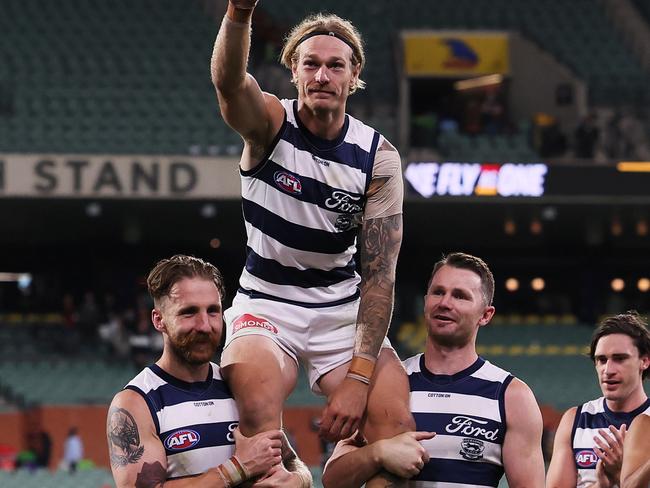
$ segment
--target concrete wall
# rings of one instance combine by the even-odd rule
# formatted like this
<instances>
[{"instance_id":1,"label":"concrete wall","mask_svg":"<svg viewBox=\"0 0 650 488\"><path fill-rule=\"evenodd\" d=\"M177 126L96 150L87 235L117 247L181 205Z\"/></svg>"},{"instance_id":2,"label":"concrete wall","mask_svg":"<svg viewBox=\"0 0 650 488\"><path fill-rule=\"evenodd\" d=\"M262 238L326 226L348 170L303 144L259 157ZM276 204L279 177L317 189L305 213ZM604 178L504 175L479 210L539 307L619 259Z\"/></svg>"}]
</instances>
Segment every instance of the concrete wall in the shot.
<instances>
[{"instance_id":1,"label":"concrete wall","mask_svg":"<svg viewBox=\"0 0 650 488\"><path fill-rule=\"evenodd\" d=\"M554 116L558 119L563 130L568 133L572 133L581 118L587 111L587 92L586 85L573 72L536 44L517 33L510 33L510 57L511 61L510 96L509 102L513 120L529 119L535 112L544 112ZM570 84L573 88L573 104L561 106L556 103L557 87L562 84Z\"/></svg>"}]
</instances>

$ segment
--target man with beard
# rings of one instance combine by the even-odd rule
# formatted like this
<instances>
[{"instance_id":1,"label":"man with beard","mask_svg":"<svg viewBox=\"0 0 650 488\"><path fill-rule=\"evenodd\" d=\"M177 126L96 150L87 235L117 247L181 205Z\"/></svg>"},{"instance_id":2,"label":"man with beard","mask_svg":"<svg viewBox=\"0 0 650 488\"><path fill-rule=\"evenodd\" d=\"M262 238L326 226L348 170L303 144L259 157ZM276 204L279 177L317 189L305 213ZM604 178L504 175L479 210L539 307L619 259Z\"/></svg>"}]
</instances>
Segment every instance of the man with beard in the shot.
<instances>
[{"instance_id":1,"label":"man with beard","mask_svg":"<svg viewBox=\"0 0 650 488\"><path fill-rule=\"evenodd\" d=\"M544 488L544 466L541 448L542 417L532 392L526 384L509 373L478 356L476 349L476 339L479 328L487 325L496 311L492 304L494 292L494 278L486 263L477 257L462 253L451 253L435 264L425 297L424 314L428 330L425 351L404 361L410 384L410 406L419 432L409 432L370 444L358 436L339 443L324 472L323 483L326 488L358 488L381 468L403 478L412 478L409 486L424 488L497 487L504 473L511 488Z\"/></svg>"},{"instance_id":2,"label":"man with beard","mask_svg":"<svg viewBox=\"0 0 650 488\"><path fill-rule=\"evenodd\" d=\"M590 357L594 361L599 383L603 396L567 410L561 419L555 438L553 454L548 473L548 488L589 487L609 488L621 485L621 472L624 455L623 445L627 451L626 431L636 417L650 409L650 402L643 388L643 380L649 375L650 359L650 335L645 322L635 311L606 318L594 332L590 347Z\"/></svg>"},{"instance_id":3,"label":"man with beard","mask_svg":"<svg viewBox=\"0 0 650 488\"><path fill-rule=\"evenodd\" d=\"M191 487L230 488L255 477L265 476L259 486L309 486L311 479L307 468L294 456L290 463L291 474L281 466L281 450L284 435L280 430L267 431L246 439L239 431L237 408L230 392L221 376L219 366L211 362L221 340L223 283L221 274L213 265L194 257L176 255L157 264L147 278L148 289L154 301L151 317L154 327L163 334L164 346L161 358L136 376L113 400L108 413L107 434L112 470L117 488Z\"/></svg>"}]
</instances>

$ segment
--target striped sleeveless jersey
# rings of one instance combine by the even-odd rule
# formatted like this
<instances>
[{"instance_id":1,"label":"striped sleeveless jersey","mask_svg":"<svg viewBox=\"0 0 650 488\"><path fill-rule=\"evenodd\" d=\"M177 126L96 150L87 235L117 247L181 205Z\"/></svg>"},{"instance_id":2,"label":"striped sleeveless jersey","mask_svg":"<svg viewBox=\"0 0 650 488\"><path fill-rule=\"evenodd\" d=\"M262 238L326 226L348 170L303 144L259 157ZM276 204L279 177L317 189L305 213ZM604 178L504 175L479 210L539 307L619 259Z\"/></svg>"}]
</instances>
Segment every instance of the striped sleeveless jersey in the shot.
<instances>
[{"instance_id":1,"label":"striped sleeveless jersey","mask_svg":"<svg viewBox=\"0 0 650 488\"><path fill-rule=\"evenodd\" d=\"M596 466L598 458L594 450L595 444L593 437L597 435L599 429L607 429L611 424L618 428L625 424L628 428L636 416L650 408L650 399L646 400L641 406L631 412L614 412L609 409L604 398L600 398L587 402L577 408L572 431L572 445L577 474L577 488L582 488L596 482Z\"/></svg>"},{"instance_id":2,"label":"striped sleeveless jersey","mask_svg":"<svg viewBox=\"0 0 650 488\"><path fill-rule=\"evenodd\" d=\"M240 170L242 187L242 205L247 234L247 260L240 279L240 292L255 298L266 298L306 306L324 306L340 304L357 298L360 278L355 269L356 234L362 219L376 151L380 136L378 132L346 114L341 135L334 141L323 140L309 132L298 118L296 100L281 100L285 110L285 120L268 154L257 167L249 171Z\"/></svg>"},{"instance_id":3,"label":"striped sleeveless jersey","mask_svg":"<svg viewBox=\"0 0 650 488\"><path fill-rule=\"evenodd\" d=\"M410 485L417 488L488 487L497 487L504 472L501 453L505 435L506 422L504 397L506 388L513 378L508 372L479 357L471 367L453 375L436 375L426 370L423 353L403 361L409 377L411 394L410 403L418 431L432 431L438 433L434 439L421 442L431 457L418 476L414 477Z\"/></svg>"},{"instance_id":4,"label":"striped sleeveless jersey","mask_svg":"<svg viewBox=\"0 0 650 488\"><path fill-rule=\"evenodd\" d=\"M146 368L135 377L125 388L138 392L145 400L151 412L158 436L163 444L167 458L167 475L169 479L200 474L220 464L230 458L234 452L234 440L233 431L238 424L238 412L233 398L226 384L221 377L219 366L210 362L210 371L206 381L189 383L171 376L155 364Z\"/></svg>"}]
</instances>

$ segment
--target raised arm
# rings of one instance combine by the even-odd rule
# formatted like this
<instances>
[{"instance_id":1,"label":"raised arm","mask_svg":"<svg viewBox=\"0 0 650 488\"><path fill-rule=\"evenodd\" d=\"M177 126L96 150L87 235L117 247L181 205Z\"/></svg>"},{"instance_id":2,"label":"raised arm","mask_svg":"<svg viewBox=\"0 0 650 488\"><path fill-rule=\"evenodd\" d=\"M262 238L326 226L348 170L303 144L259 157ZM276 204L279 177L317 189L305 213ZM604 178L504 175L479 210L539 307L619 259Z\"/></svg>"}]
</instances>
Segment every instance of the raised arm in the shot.
<instances>
[{"instance_id":1,"label":"raised arm","mask_svg":"<svg viewBox=\"0 0 650 488\"><path fill-rule=\"evenodd\" d=\"M543 488L545 481L544 464L541 443L543 425L541 413L534 396L529 387L523 382L515 378L508 386L505 394L506 432L502 454L506 477L510 488Z\"/></svg>"},{"instance_id":2,"label":"raised arm","mask_svg":"<svg viewBox=\"0 0 650 488\"><path fill-rule=\"evenodd\" d=\"M167 481L167 461L164 447L156 432L150 412L143 398L129 389L117 394L109 409L107 421L107 436L109 453L113 475L117 488L158 488L162 486L177 488L226 488L233 485L227 483L219 467L210 469L205 473L197 476ZM247 477L263 474L280 461L281 455L282 432L278 431L266 432L250 438L245 438L236 429L235 434L236 446L235 453ZM223 465L228 469L233 468L227 462Z\"/></svg>"},{"instance_id":3,"label":"raised arm","mask_svg":"<svg viewBox=\"0 0 650 488\"><path fill-rule=\"evenodd\" d=\"M576 414L577 408L573 407L564 413L556 432L552 456L547 475L547 488L574 488L577 483L577 472L575 464L571 439L571 435Z\"/></svg>"},{"instance_id":4,"label":"raised arm","mask_svg":"<svg viewBox=\"0 0 650 488\"><path fill-rule=\"evenodd\" d=\"M621 488L647 488L650 484L650 416L646 415L638 415L632 423L624 441L624 448L623 463L621 473Z\"/></svg>"},{"instance_id":5,"label":"raised arm","mask_svg":"<svg viewBox=\"0 0 650 488\"><path fill-rule=\"evenodd\" d=\"M216 39L211 60L211 72L212 80L217 92L221 113L225 121L242 136L246 145L242 160L242 169L251 169L260 159L282 124L284 111L279 101L275 96L262 92L257 82L247 71L247 66L250 46L251 20L257 0L230 0L227 11Z\"/></svg>"}]
</instances>

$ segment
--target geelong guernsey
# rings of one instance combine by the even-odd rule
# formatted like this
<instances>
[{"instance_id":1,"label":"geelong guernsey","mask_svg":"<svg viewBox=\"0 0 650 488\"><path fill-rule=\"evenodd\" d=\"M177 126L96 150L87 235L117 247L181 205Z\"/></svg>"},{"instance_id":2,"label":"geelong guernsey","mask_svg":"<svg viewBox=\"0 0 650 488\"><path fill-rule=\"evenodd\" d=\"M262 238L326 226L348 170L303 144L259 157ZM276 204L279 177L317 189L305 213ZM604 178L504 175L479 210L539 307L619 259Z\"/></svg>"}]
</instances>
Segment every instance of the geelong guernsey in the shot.
<instances>
[{"instance_id":1,"label":"geelong guernsey","mask_svg":"<svg viewBox=\"0 0 650 488\"><path fill-rule=\"evenodd\" d=\"M145 400L151 412L157 433L165 449L167 460L167 475L169 479L200 474L222 463L234 454L234 442L233 431L238 424L238 412L230 391L220 375L219 366L210 362L210 371L206 381L190 383L180 380L168 374L155 364L146 368L135 377L125 388L138 392Z\"/></svg>"},{"instance_id":2,"label":"geelong guernsey","mask_svg":"<svg viewBox=\"0 0 650 488\"><path fill-rule=\"evenodd\" d=\"M423 353L403 361L409 377L411 395L409 400L418 431L430 431L438 433L434 439L421 442L431 457L417 477L409 485L418 488L443 488L462 487L466 488L497 487L504 472L502 460L502 445L504 441L506 425L504 396L505 391L513 376L480 357L471 367L453 375L436 375L426 370Z\"/></svg>"},{"instance_id":3,"label":"geelong guernsey","mask_svg":"<svg viewBox=\"0 0 650 488\"><path fill-rule=\"evenodd\" d=\"M650 408L650 399L646 400L641 406L631 412L614 412L609 409L604 398L600 398L587 402L577 408L572 431L572 445L577 474L577 488L582 488L596 482L596 466L598 458L594 450L595 444L593 437L598 435L598 429L607 429L611 424L618 428L625 424L629 427L634 418Z\"/></svg>"},{"instance_id":4,"label":"geelong guernsey","mask_svg":"<svg viewBox=\"0 0 650 488\"><path fill-rule=\"evenodd\" d=\"M361 223L380 134L347 114L340 136L332 141L322 139L309 132L299 119L296 100L281 100L285 111L285 120L268 154L257 167L249 171L241 170L242 204L247 236L247 260L240 279L240 292L255 298L264 298L313 307L334 305L357 299L360 278L355 270L356 234Z\"/></svg>"}]
</instances>

